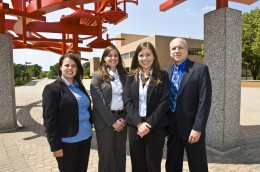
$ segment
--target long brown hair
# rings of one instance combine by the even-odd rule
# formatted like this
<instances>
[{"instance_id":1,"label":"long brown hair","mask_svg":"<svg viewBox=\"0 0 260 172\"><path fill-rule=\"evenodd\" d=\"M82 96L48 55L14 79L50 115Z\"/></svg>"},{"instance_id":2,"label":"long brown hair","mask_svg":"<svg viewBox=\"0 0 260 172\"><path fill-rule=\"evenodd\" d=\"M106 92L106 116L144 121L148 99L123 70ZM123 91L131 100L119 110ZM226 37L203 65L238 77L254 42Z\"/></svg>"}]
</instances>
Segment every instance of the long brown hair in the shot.
<instances>
[{"instance_id":1,"label":"long brown hair","mask_svg":"<svg viewBox=\"0 0 260 172\"><path fill-rule=\"evenodd\" d=\"M84 74L84 70L81 63L79 58L75 55L71 53L67 53L67 54L62 55L59 60L59 67L58 76L57 80L61 80L62 73L60 69L63 64L64 59L67 58L68 58L72 60L76 63L77 67L77 72L74 78L79 84L82 83L82 79Z\"/></svg>"},{"instance_id":2,"label":"long brown hair","mask_svg":"<svg viewBox=\"0 0 260 172\"><path fill-rule=\"evenodd\" d=\"M120 54L118 49L113 45L111 45L106 48L105 49L102 55L100 64L99 69L100 72L103 80L106 81L113 81L114 79L114 77L109 74L107 70L107 68L109 68L110 67L106 64L105 57L107 57L110 53L113 49L117 50L118 54L118 59L119 59L118 63L116 67L120 77L122 77L122 79L125 79L127 74L127 73L124 68L123 66L123 62Z\"/></svg>"},{"instance_id":3,"label":"long brown hair","mask_svg":"<svg viewBox=\"0 0 260 172\"><path fill-rule=\"evenodd\" d=\"M152 64L151 68L153 71L151 76L150 77L150 83L154 83L156 85L160 83L160 67L157 54L155 49L153 45L149 42L144 42L140 44L139 44L136 49L133 57L131 65L131 68L132 76L133 74L136 81L138 80L138 76L140 72L142 73L141 77L143 84L146 82L143 74L143 70L141 65L139 64L138 60L138 56L141 51L146 48L150 49L152 51L154 59Z\"/></svg>"}]
</instances>

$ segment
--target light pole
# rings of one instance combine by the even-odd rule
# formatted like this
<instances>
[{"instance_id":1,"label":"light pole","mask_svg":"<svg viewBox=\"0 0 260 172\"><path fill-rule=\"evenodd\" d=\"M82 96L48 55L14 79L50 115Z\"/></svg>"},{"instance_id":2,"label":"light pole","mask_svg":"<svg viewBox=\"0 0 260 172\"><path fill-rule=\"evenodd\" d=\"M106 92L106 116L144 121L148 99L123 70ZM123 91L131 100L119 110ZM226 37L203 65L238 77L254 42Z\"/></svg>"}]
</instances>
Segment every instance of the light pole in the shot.
<instances>
[{"instance_id":1,"label":"light pole","mask_svg":"<svg viewBox=\"0 0 260 172\"><path fill-rule=\"evenodd\" d=\"M25 62L26 66L26 77L27 81L29 80L28 71L28 66L27 65L31 64L31 62Z\"/></svg>"}]
</instances>

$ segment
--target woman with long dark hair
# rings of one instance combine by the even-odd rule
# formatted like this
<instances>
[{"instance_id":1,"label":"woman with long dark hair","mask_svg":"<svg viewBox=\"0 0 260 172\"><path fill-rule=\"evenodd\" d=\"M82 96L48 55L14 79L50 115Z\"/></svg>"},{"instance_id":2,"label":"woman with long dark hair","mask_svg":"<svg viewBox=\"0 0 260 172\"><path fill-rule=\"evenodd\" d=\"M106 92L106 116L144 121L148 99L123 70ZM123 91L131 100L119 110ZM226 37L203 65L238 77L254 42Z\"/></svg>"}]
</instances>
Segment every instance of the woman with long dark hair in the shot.
<instances>
[{"instance_id":1,"label":"woman with long dark hair","mask_svg":"<svg viewBox=\"0 0 260 172\"><path fill-rule=\"evenodd\" d=\"M169 103L170 99L169 94L169 83L168 74L164 71L160 70L160 67L158 59L154 46L149 42L145 42L138 45L132 60L131 69L131 75L127 76L125 87L124 101L127 114L126 120L128 125L128 129L130 149L132 172L161 172L161 162L163 153L163 149L166 133L166 127L168 124L167 112L169 108Z\"/></svg>"}]
</instances>

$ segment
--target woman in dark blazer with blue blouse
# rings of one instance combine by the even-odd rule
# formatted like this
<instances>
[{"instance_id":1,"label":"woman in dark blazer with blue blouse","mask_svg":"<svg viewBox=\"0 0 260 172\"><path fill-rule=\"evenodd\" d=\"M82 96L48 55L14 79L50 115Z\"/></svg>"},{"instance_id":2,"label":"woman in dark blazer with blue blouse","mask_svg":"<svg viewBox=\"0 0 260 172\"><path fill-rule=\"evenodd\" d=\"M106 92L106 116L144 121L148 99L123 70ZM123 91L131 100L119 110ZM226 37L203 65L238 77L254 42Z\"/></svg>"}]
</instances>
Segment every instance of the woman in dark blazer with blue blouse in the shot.
<instances>
[{"instance_id":1,"label":"woman in dark blazer with blue blouse","mask_svg":"<svg viewBox=\"0 0 260 172\"><path fill-rule=\"evenodd\" d=\"M138 46L133 57L131 68L132 74L127 77L126 81L124 98L127 115L126 120L128 125L128 129L132 170L134 172L161 172L161 162L163 153L163 149L166 133L166 128L168 124L167 112L169 108L169 103L170 99L169 94L169 81L167 72L160 70L158 58L153 45L147 41L138 45Z\"/></svg>"},{"instance_id":2,"label":"woman in dark blazer with blue blouse","mask_svg":"<svg viewBox=\"0 0 260 172\"><path fill-rule=\"evenodd\" d=\"M50 84L45 86L42 96L43 98L43 113L44 125L46 129L47 137L51 150L58 163L59 170L62 172L85 172L87 171L90 149L92 134L92 129L90 119L91 114L90 105L91 104L90 99L81 81L83 74L83 68L78 57L72 54L64 54L59 61L59 75L56 81Z\"/></svg>"}]
</instances>

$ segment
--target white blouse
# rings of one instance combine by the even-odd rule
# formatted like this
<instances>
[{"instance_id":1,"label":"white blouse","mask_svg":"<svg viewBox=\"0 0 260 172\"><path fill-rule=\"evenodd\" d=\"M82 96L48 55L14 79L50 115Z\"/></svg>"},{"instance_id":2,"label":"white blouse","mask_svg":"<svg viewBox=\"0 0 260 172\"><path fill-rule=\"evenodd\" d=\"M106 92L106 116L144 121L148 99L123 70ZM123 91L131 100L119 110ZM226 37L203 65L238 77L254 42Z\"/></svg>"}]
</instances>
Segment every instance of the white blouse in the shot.
<instances>
[{"instance_id":1,"label":"white blouse","mask_svg":"<svg viewBox=\"0 0 260 172\"><path fill-rule=\"evenodd\" d=\"M111 110L123 110L123 99L122 95L123 91L122 84L119 77L118 71L114 72L112 70L108 69L108 73L114 77L115 79L114 81L110 81L112 88L112 97Z\"/></svg>"}]
</instances>

